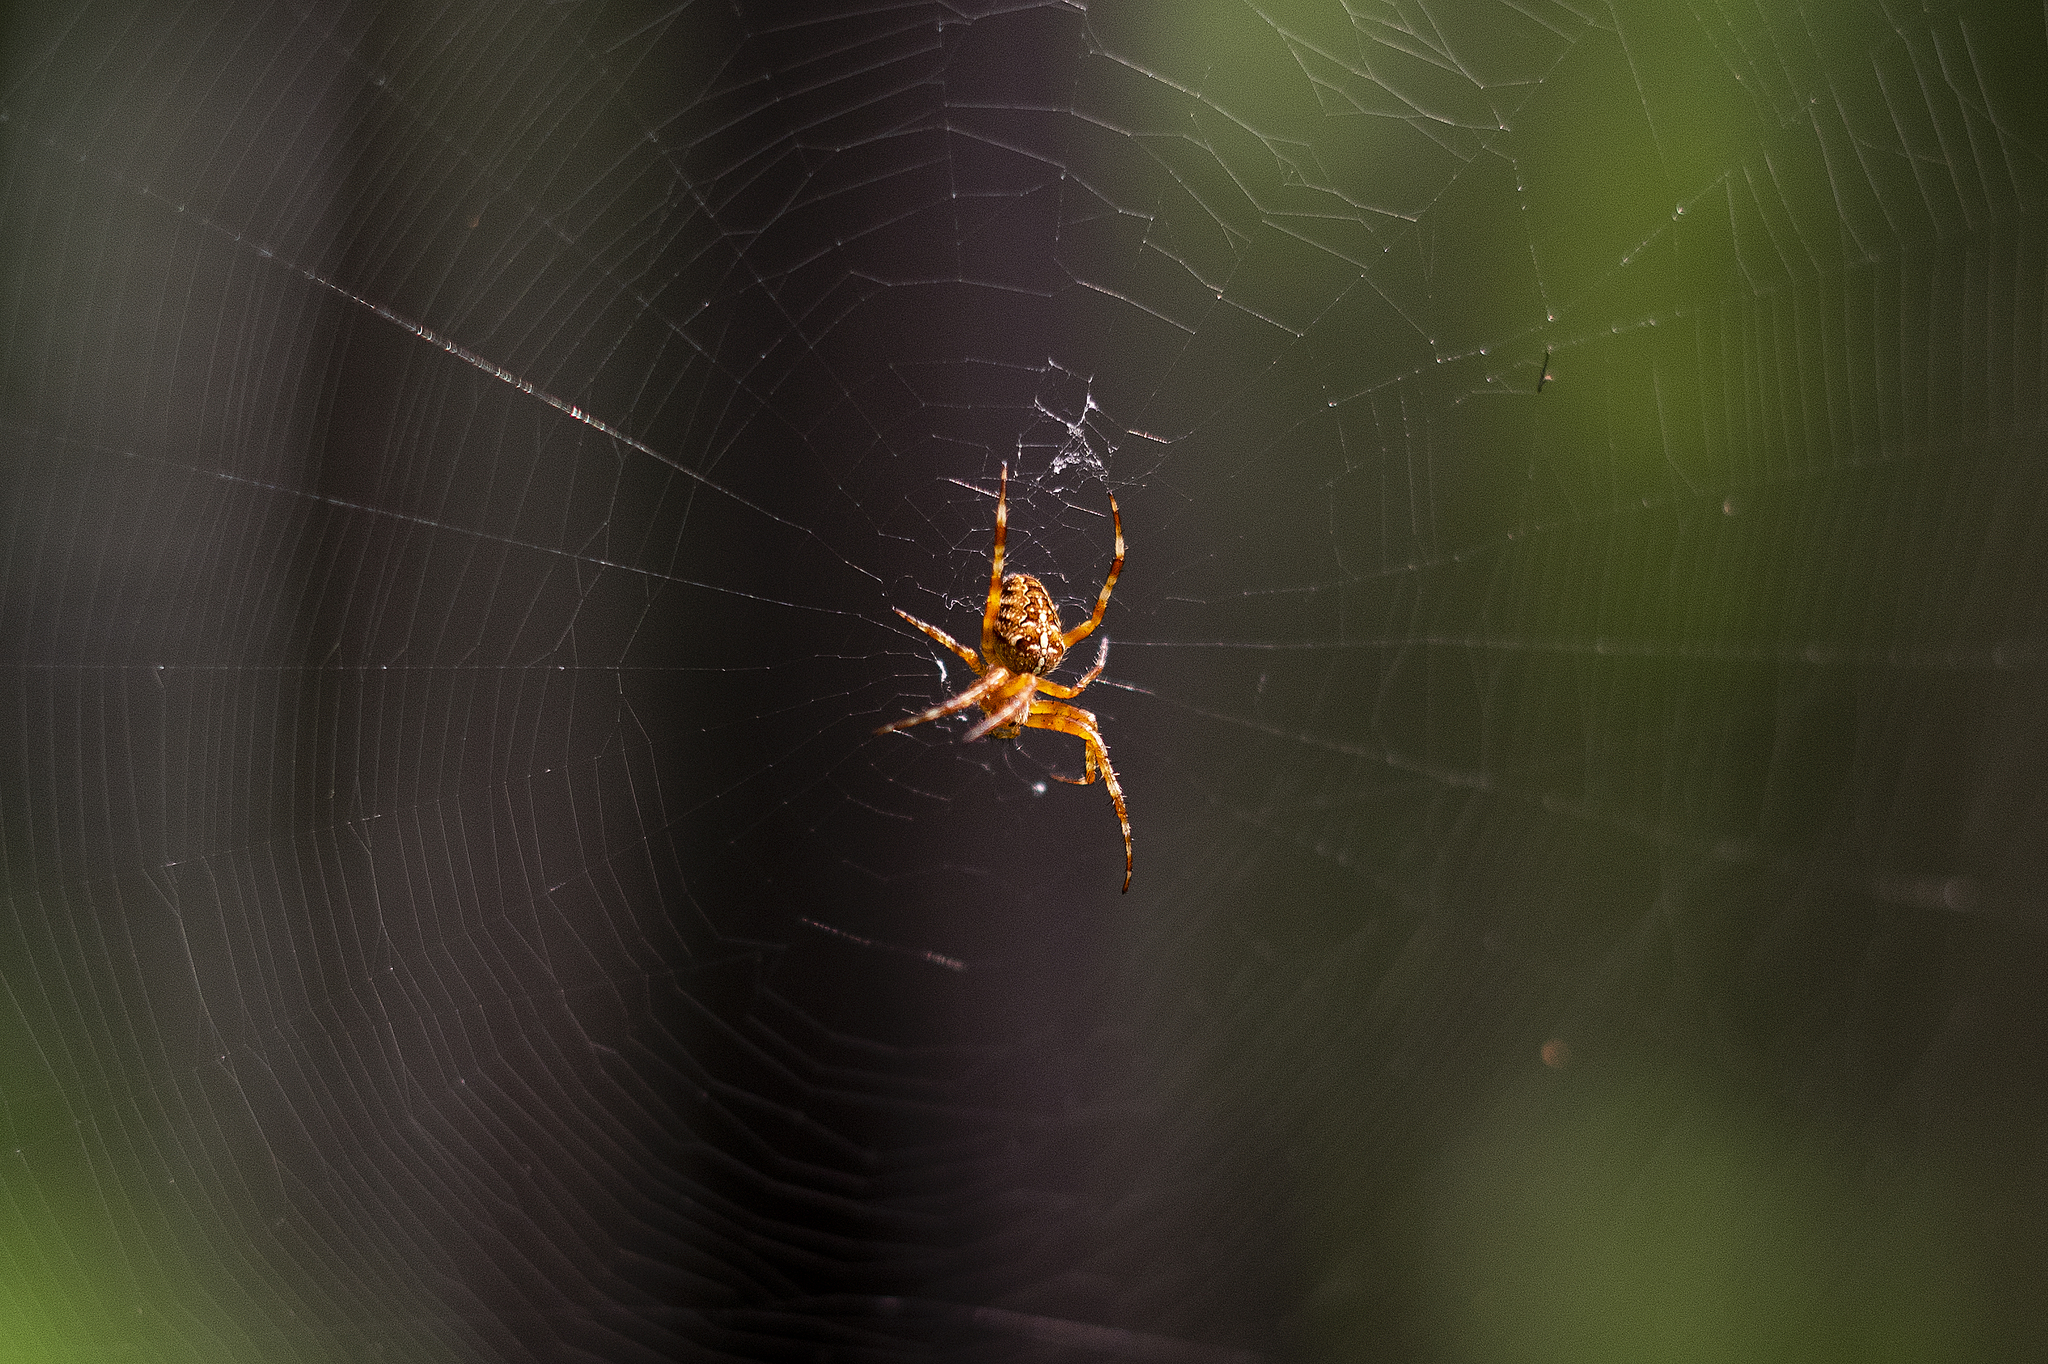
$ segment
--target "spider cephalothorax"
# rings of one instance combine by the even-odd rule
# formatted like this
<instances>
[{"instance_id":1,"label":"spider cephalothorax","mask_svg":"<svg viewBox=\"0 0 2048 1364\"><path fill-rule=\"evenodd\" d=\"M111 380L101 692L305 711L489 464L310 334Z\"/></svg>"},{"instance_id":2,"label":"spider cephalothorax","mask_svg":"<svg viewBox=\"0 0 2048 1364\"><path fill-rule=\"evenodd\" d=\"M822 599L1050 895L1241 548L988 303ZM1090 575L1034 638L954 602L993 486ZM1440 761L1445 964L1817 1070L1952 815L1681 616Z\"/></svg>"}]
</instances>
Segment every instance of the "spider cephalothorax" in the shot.
<instances>
[{"instance_id":1,"label":"spider cephalothorax","mask_svg":"<svg viewBox=\"0 0 2048 1364\"><path fill-rule=\"evenodd\" d=\"M1115 537L1114 558L1090 618L1071 630L1061 631L1058 608L1038 578L1025 574L1004 575L1007 516L1007 464L1003 465L996 513L990 582L983 617L980 653L959 644L943 631L897 609L896 614L962 658L978 676L977 682L958 694L922 712L878 728L878 735L979 706L985 714L963 737L970 742L988 735L1007 739L1027 727L1059 731L1081 737L1085 746L1084 774L1078 778L1057 778L1075 784L1090 784L1102 778L1121 822L1126 851L1124 890L1128 890L1132 870L1131 831L1124 799L1093 713L1053 698L1074 698L1100 675L1106 663L1108 640L1104 637L1095 664L1070 687L1045 676L1061 663L1070 647L1099 627L1126 556L1119 511L1113 494L1110 499Z\"/></svg>"}]
</instances>

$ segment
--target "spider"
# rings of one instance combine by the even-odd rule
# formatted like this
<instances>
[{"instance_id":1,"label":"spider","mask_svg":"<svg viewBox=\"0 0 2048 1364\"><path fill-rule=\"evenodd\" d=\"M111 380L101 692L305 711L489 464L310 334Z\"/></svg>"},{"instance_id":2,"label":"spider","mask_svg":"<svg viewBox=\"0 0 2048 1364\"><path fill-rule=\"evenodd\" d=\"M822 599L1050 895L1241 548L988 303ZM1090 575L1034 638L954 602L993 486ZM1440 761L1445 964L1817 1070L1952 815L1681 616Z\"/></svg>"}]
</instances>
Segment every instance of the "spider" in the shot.
<instances>
[{"instance_id":1,"label":"spider","mask_svg":"<svg viewBox=\"0 0 2048 1364\"><path fill-rule=\"evenodd\" d=\"M896 608L898 616L963 659L979 678L975 684L929 709L878 728L881 735L979 706L986 714L962 738L971 742L989 735L1011 739L1028 726L1079 736L1085 744L1085 773L1079 778L1052 775L1068 784L1089 785L1102 778L1122 826L1127 861L1123 889L1127 893L1132 871L1131 829L1123 796L1093 713L1065 703L1098 678L1106 664L1109 642L1104 636L1094 665L1069 687L1047 677L1072 647L1099 627L1126 556L1120 514L1113 494L1109 495L1115 533L1114 557L1090 618L1063 633L1058 608L1040 581L1029 574L1004 575L1007 516L1007 463L1003 464L996 511L991 573L983 619L980 653L955 641L947 633Z\"/></svg>"}]
</instances>

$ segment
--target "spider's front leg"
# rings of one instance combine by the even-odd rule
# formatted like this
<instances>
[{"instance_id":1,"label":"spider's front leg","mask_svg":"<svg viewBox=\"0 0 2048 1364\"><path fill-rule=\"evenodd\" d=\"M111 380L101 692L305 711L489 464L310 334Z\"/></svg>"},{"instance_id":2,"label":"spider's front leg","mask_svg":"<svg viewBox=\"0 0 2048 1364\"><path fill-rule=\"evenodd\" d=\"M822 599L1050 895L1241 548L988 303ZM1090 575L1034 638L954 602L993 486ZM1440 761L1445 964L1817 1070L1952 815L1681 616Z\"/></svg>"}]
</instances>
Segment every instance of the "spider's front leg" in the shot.
<instances>
[{"instance_id":1,"label":"spider's front leg","mask_svg":"<svg viewBox=\"0 0 2048 1364\"><path fill-rule=\"evenodd\" d=\"M1087 754L1083 778L1071 784L1091 784L1099 777L1107 787L1121 824L1126 854L1126 874L1122 889L1128 891L1132 873L1132 834L1125 801L1115 772L1109 761L1094 714L1061 701L1035 700L1023 722L1027 726L1071 734L1084 740Z\"/></svg>"},{"instance_id":2,"label":"spider's front leg","mask_svg":"<svg viewBox=\"0 0 2048 1364\"><path fill-rule=\"evenodd\" d=\"M937 719L976 706L1011 679L1008 674L999 669L986 675L964 691L922 712L878 727L873 733L880 735Z\"/></svg>"},{"instance_id":3,"label":"spider's front leg","mask_svg":"<svg viewBox=\"0 0 2048 1364\"><path fill-rule=\"evenodd\" d=\"M1069 777L1057 772L1048 773L1053 779L1067 784L1080 785L1094 784L1098 779L1098 768L1093 748L1084 746L1085 759L1084 764L1084 774L1079 777Z\"/></svg>"},{"instance_id":4,"label":"spider's front leg","mask_svg":"<svg viewBox=\"0 0 2048 1364\"><path fill-rule=\"evenodd\" d=\"M992 690L981 702L987 715L962 736L962 742L971 742L981 739L993 731L1009 731L999 737L1011 737L1033 705L1035 676L1013 675L1002 685Z\"/></svg>"},{"instance_id":5,"label":"spider's front leg","mask_svg":"<svg viewBox=\"0 0 2048 1364\"><path fill-rule=\"evenodd\" d=\"M1069 777L1057 772L1048 773L1053 779L1067 784L1082 785L1094 784L1100 778L1096 752L1101 749L1107 757L1100 738L1099 723L1094 713L1080 708L1039 701L1033 705L1033 715L1057 715L1087 727L1094 735L1093 742L1088 742L1089 733L1079 734L1084 740L1084 771L1081 777ZM1036 727L1052 728L1072 733L1077 731L1060 726L1045 725Z\"/></svg>"}]
</instances>

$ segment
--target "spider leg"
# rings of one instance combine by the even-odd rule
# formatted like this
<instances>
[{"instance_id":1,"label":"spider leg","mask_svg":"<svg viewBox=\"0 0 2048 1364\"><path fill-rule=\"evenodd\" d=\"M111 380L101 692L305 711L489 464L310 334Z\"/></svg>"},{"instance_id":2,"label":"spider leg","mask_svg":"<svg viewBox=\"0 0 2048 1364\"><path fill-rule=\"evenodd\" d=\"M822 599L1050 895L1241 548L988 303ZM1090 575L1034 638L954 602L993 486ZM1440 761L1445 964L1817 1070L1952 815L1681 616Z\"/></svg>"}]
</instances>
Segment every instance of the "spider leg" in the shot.
<instances>
[{"instance_id":1,"label":"spider leg","mask_svg":"<svg viewBox=\"0 0 2048 1364\"><path fill-rule=\"evenodd\" d=\"M1098 779L1098 772L1093 752L1083 747L1086 754L1083 776L1078 777L1069 777L1057 772L1048 773L1053 779L1067 784L1078 785L1094 784Z\"/></svg>"},{"instance_id":2,"label":"spider leg","mask_svg":"<svg viewBox=\"0 0 2048 1364\"><path fill-rule=\"evenodd\" d=\"M1109 497L1115 531L1115 548L1113 560L1090 619L1063 633L1062 639L1069 648L1095 630L1101 623L1113 589L1125 561L1125 543L1121 527L1120 511L1112 492ZM1002 514L999 507L999 528Z\"/></svg>"},{"instance_id":3,"label":"spider leg","mask_svg":"<svg viewBox=\"0 0 2048 1364\"><path fill-rule=\"evenodd\" d=\"M1106 636L1101 642L1096 662L1078 681L1070 686L1058 683L1042 677L1037 682L1037 689L1055 697L1070 698L1077 695L1099 676L1105 667L1109 644Z\"/></svg>"},{"instance_id":4,"label":"spider leg","mask_svg":"<svg viewBox=\"0 0 2048 1364\"><path fill-rule=\"evenodd\" d=\"M999 668L991 671L962 692L920 713L883 725L873 732L878 735L920 724L968 709L982 702L984 698L1013 679L1005 670Z\"/></svg>"},{"instance_id":5,"label":"spider leg","mask_svg":"<svg viewBox=\"0 0 2048 1364\"><path fill-rule=\"evenodd\" d=\"M1098 773L1108 790L1122 826L1126 855L1126 874L1122 891L1128 892L1132 870L1132 840L1127 810L1117 777L1110 763L1093 714L1057 701L1040 700L1035 703L1023 722L1027 726L1071 734L1082 739L1087 746L1089 775L1080 784L1091 782Z\"/></svg>"},{"instance_id":6,"label":"spider leg","mask_svg":"<svg viewBox=\"0 0 2048 1364\"><path fill-rule=\"evenodd\" d=\"M1007 462L1003 462L1001 470L992 555L991 576L982 625L981 651L992 659L998 656L996 649L996 628L1002 593L1007 521Z\"/></svg>"},{"instance_id":7,"label":"spider leg","mask_svg":"<svg viewBox=\"0 0 2048 1364\"><path fill-rule=\"evenodd\" d=\"M981 662L975 651L960 644L945 632L912 616L898 608L892 608L901 618L962 658L979 675L983 670Z\"/></svg>"},{"instance_id":8,"label":"spider leg","mask_svg":"<svg viewBox=\"0 0 2048 1364\"><path fill-rule=\"evenodd\" d=\"M987 715L962 736L962 742L972 742L980 739L993 730L1021 723L1033 703L1035 675L1026 674L1021 676L1012 675L1008 684L1019 687L1013 694L1007 694L1007 687L997 690L983 704Z\"/></svg>"},{"instance_id":9,"label":"spider leg","mask_svg":"<svg viewBox=\"0 0 2048 1364\"><path fill-rule=\"evenodd\" d=\"M1057 715L1094 727L1099 739L1099 723L1093 712L1055 702L1037 701L1032 710L1038 715ZM1084 744L1085 763L1083 776L1068 777L1056 772L1047 774L1054 779L1068 784L1081 785L1093 784L1099 779L1095 748Z\"/></svg>"}]
</instances>

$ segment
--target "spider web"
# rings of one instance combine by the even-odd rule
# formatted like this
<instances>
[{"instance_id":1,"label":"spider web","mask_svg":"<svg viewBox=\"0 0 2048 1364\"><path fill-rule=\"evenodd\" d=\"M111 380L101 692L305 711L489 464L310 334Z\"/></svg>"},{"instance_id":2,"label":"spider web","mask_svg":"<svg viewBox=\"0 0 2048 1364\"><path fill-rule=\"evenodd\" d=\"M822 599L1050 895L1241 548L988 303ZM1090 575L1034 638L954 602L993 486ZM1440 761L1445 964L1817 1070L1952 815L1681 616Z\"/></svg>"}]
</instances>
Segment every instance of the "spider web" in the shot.
<instances>
[{"instance_id":1,"label":"spider web","mask_svg":"<svg viewBox=\"0 0 2048 1364\"><path fill-rule=\"evenodd\" d=\"M2042 1332L2048 720L2044 15L2012 5L1416 4L305 5L17 6L1 85L0 682L0 1359L1049 1359L2006 1357ZM1123 898L1116 819L1066 735L959 744L969 719L871 732L966 685L960 664L893 616L895 606L973 640L1002 465L1010 466L1010 553L1078 619L1107 570L1111 491L1130 538L1095 709L1131 804L1137 871Z\"/></svg>"}]
</instances>

